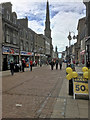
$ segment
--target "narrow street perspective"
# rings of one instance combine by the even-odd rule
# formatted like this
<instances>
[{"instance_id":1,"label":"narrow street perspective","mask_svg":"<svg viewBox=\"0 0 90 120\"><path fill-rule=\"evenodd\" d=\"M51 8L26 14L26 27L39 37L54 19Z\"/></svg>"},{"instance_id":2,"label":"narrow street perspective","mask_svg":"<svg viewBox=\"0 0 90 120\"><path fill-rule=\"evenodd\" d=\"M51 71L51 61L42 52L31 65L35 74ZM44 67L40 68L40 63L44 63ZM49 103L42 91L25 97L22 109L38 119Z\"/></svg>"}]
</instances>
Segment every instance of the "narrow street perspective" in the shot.
<instances>
[{"instance_id":1,"label":"narrow street perspective","mask_svg":"<svg viewBox=\"0 0 90 120\"><path fill-rule=\"evenodd\" d=\"M83 119L88 120L90 117L89 111L90 113L90 0L0 0L0 120L30 120L47 118L51 119L58 118L71 120L73 119Z\"/></svg>"},{"instance_id":2,"label":"narrow street perspective","mask_svg":"<svg viewBox=\"0 0 90 120\"><path fill-rule=\"evenodd\" d=\"M88 100L80 100L78 99L74 100L72 96L68 95L68 80L66 80L65 75L66 74L65 69L65 64L63 64L63 69L61 70L56 70L54 67L54 70L51 70L49 66L38 67L33 70L33 72L28 71L23 73L17 73L13 76L7 75L9 76L3 76L3 80L2 78L3 84L3 95L2 99L3 104L2 108L2 117L5 118L88 118Z\"/></svg>"}]
</instances>

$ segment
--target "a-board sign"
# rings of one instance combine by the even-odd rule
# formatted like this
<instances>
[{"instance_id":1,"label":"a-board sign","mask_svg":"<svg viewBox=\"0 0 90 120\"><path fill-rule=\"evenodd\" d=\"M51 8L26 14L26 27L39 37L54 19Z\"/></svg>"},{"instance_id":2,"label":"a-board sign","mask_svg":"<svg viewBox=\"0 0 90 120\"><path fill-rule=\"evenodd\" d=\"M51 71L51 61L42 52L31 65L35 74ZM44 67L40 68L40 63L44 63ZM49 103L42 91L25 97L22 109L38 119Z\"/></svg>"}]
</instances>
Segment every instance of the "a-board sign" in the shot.
<instances>
[{"instance_id":1,"label":"a-board sign","mask_svg":"<svg viewBox=\"0 0 90 120\"><path fill-rule=\"evenodd\" d=\"M87 79L83 79L81 76L81 78L77 78L73 79L73 87L74 85L73 89L74 95L74 100L75 98L76 93L77 94L81 94L88 95L89 94L88 85L88 80Z\"/></svg>"}]
</instances>

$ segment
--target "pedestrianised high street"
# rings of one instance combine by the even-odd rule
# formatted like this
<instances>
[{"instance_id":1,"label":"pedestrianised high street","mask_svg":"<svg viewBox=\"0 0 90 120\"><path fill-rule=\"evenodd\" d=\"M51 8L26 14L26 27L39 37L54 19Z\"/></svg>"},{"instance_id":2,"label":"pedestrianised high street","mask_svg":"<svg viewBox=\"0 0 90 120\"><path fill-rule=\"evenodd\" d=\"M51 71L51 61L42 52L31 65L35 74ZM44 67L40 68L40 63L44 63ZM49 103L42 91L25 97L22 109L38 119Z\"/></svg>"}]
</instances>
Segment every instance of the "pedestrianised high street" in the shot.
<instances>
[{"instance_id":1,"label":"pedestrianised high street","mask_svg":"<svg viewBox=\"0 0 90 120\"><path fill-rule=\"evenodd\" d=\"M3 100L2 109L2 114L3 118L87 118L88 116L88 101L86 100L77 100L79 99L74 100L72 96L68 95L68 80L66 80L65 76L66 72L65 69L65 65L63 65L63 69L61 70L56 70L54 67L54 70L51 70L49 66L38 67L34 68L33 72L27 71L23 73L15 73L15 75L13 76L8 75L10 74L4 75L3 76L3 93L2 102ZM84 111L85 109L86 113Z\"/></svg>"}]
</instances>

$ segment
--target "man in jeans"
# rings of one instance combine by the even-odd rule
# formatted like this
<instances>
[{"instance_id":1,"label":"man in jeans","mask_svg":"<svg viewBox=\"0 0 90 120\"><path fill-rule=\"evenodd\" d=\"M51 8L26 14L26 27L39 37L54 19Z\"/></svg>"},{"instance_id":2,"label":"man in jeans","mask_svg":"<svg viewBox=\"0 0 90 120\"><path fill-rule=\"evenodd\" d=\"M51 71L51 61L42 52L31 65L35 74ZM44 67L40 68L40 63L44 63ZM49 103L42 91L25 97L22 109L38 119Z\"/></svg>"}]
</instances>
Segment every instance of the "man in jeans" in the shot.
<instances>
[{"instance_id":1,"label":"man in jeans","mask_svg":"<svg viewBox=\"0 0 90 120\"><path fill-rule=\"evenodd\" d=\"M12 60L10 64L11 75L15 74L14 73L14 64Z\"/></svg>"},{"instance_id":2,"label":"man in jeans","mask_svg":"<svg viewBox=\"0 0 90 120\"><path fill-rule=\"evenodd\" d=\"M31 58L30 65L30 71L32 71L32 68L33 62Z\"/></svg>"}]
</instances>

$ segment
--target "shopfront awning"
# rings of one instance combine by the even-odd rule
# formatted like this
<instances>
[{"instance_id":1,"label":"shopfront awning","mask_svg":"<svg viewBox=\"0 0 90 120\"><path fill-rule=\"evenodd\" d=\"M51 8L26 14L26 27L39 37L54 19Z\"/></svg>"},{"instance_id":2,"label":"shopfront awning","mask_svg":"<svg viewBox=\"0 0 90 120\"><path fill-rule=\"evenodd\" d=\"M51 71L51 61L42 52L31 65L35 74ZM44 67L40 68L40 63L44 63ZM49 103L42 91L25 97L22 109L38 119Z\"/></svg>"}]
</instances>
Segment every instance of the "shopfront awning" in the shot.
<instances>
[{"instance_id":1,"label":"shopfront awning","mask_svg":"<svg viewBox=\"0 0 90 120\"><path fill-rule=\"evenodd\" d=\"M35 54L32 52L20 51L20 55L27 56L33 56Z\"/></svg>"}]
</instances>

